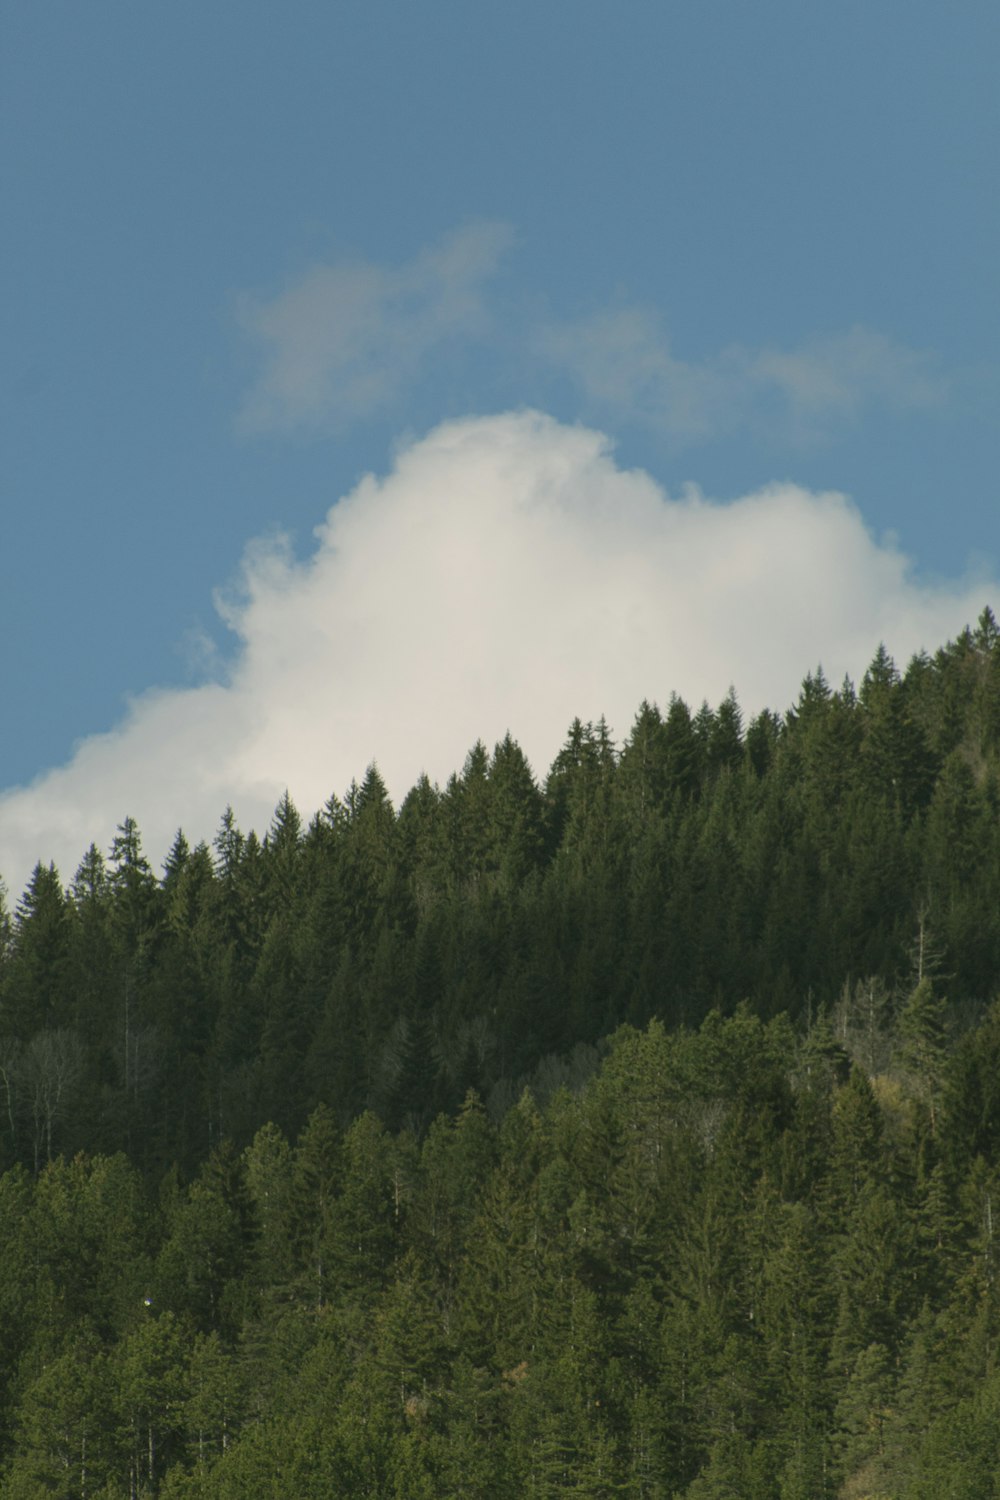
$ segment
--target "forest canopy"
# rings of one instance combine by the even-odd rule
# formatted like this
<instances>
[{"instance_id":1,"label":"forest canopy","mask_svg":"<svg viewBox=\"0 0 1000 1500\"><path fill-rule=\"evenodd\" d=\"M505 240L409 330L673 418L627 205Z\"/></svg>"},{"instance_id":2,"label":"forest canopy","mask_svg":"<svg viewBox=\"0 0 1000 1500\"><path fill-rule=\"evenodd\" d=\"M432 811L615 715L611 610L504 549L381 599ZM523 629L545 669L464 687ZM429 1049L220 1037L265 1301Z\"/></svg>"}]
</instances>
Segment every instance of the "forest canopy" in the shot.
<instances>
[{"instance_id":1,"label":"forest canopy","mask_svg":"<svg viewBox=\"0 0 1000 1500\"><path fill-rule=\"evenodd\" d=\"M745 721L734 690L718 706L642 703L621 746L602 724L575 723L542 782L512 739L473 747L444 788L422 779L395 809L375 766L305 823L286 794L262 838L224 815L211 847L178 836L159 876L127 816L107 854L91 846L69 885L43 864L0 926L0 1318L7 1358L0 1380L4 1495L258 1496L277 1473L294 1496L603 1495L781 1500L840 1495L930 1497L961 1472L969 1496L997 1494L998 1304L994 1218L1000 1133L1000 630L986 609L974 629L900 670L881 646L858 686L810 671L792 708Z\"/></svg>"}]
</instances>

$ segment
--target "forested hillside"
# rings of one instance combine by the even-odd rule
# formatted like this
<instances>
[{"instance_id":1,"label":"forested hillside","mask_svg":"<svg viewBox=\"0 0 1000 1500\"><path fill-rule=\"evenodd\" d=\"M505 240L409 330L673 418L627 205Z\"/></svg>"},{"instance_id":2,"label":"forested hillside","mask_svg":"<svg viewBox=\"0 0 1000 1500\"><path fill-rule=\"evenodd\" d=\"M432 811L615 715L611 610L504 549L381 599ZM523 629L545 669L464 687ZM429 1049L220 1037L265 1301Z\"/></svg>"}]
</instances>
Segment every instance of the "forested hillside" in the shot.
<instances>
[{"instance_id":1,"label":"forested hillside","mask_svg":"<svg viewBox=\"0 0 1000 1500\"><path fill-rule=\"evenodd\" d=\"M0 1432L3 1496L406 1497L558 1495L770 1500L999 1495L1000 1038L1000 635L988 610L973 630L900 672L881 647L857 689L810 673L792 710L744 722L734 693L715 708L643 704L620 748L603 725L575 724L543 783L512 740L474 749L443 790L421 781L395 810L375 767L305 825L287 797L262 840L224 816L212 849L178 837L160 878L143 857L139 829L126 817L107 859L91 847L67 891L55 869L40 867L0 933Z\"/></svg>"}]
</instances>

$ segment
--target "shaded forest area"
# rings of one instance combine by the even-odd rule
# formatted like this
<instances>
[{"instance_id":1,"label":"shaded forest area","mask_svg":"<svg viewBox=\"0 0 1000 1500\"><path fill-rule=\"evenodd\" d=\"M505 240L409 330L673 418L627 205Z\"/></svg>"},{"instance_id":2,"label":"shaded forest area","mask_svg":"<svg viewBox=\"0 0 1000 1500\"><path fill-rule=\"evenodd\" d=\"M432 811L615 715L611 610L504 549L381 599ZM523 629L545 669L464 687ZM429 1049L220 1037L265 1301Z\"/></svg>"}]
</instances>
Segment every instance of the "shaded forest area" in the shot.
<instances>
[{"instance_id":1,"label":"shaded forest area","mask_svg":"<svg viewBox=\"0 0 1000 1500\"><path fill-rule=\"evenodd\" d=\"M2 932L0 978L0 1334L7 1355L0 1378L4 1496L606 1496L767 1499L995 1496L1000 1467L996 1213L1000 1162L1000 630L987 610L974 630L900 671L880 648L857 690L808 675L794 709L744 722L734 693L715 709L643 704L620 750L602 725L576 724L541 786L513 740L474 749L443 790L421 781L394 810L375 767L305 826L287 797L262 841L225 816L212 849L178 840L157 879L127 818L107 859L91 847L68 890L41 865Z\"/></svg>"}]
</instances>

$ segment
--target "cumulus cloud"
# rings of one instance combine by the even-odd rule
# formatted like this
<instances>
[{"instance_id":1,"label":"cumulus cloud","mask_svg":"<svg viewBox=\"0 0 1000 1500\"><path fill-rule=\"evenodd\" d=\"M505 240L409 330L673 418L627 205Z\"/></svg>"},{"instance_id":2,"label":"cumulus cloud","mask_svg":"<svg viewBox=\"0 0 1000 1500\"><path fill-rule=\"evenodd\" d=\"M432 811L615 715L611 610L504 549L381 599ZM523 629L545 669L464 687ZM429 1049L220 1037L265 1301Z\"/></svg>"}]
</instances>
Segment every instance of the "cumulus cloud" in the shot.
<instances>
[{"instance_id":1,"label":"cumulus cloud","mask_svg":"<svg viewBox=\"0 0 1000 1500\"><path fill-rule=\"evenodd\" d=\"M239 425L248 432L337 427L385 407L418 376L425 359L447 341L482 336L491 321L482 293L513 239L511 228L500 222L479 222L460 229L404 267L388 268L362 261L316 266L271 301L244 296L237 307L239 323L263 353L262 369L242 408Z\"/></svg>"},{"instance_id":2,"label":"cumulus cloud","mask_svg":"<svg viewBox=\"0 0 1000 1500\"><path fill-rule=\"evenodd\" d=\"M605 437L531 412L449 422L402 451L387 476L367 478L329 510L309 558L297 561L279 542L249 548L239 589L219 604L239 643L227 681L145 695L112 732L84 741L68 764L0 797L0 868L17 891L37 858L55 859L67 879L92 838L105 848L126 812L138 818L150 854L161 859L179 823L191 838L211 837L228 802L244 827L264 828L284 787L309 815L376 759L397 801L423 771L443 782L479 736L490 745L509 729L543 775L573 720L606 714L617 738L624 738L643 697L664 703L673 689L693 703L718 702L733 683L746 711L788 707L805 672L821 661L829 677L860 676L881 639L902 663L922 644L932 648L973 620L996 590L982 579L932 587L919 581L896 546L875 541L849 499L779 484L728 503L713 503L694 489L670 498L647 473L618 468Z\"/></svg>"},{"instance_id":3,"label":"cumulus cloud","mask_svg":"<svg viewBox=\"0 0 1000 1500\"><path fill-rule=\"evenodd\" d=\"M812 340L794 349L750 349L735 345L699 362L677 358L654 310L631 306L602 310L587 319L547 325L536 339L540 353L576 383L591 407L688 443L741 429L766 430L770 435L802 440L824 436L833 423L856 417L865 408L880 407L898 411L927 409L944 403L948 388L928 355L895 343L884 335L862 327Z\"/></svg>"}]
</instances>

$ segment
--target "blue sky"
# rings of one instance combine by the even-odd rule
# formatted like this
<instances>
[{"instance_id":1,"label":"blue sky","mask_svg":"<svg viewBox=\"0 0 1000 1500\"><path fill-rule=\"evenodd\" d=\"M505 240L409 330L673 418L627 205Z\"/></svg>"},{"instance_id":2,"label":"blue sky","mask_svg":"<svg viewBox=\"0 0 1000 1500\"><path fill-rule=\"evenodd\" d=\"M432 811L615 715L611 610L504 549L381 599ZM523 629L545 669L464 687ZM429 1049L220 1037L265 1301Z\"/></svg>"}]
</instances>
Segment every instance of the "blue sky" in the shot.
<instances>
[{"instance_id":1,"label":"blue sky","mask_svg":"<svg viewBox=\"0 0 1000 1500\"><path fill-rule=\"evenodd\" d=\"M788 701L815 660L857 675L882 634L901 659L998 597L1000 518L996 495L1000 233L997 9L990 3L593 3L323 3L4 3L0 4L0 382L2 389L0 617L5 645L0 788L0 866L15 889L36 850L72 876L73 853L136 810L153 850L164 826L204 822L232 800L250 822L287 782L306 804L325 773L337 791L372 758L397 765L397 796L422 766L443 778L479 732L525 737L541 772L557 747L543 705L569 723L557 681L585 696L570 712L613 711L619 735L629 728L614 659L601 677L592 638L579 631L535 678L527 635L506 697L458 693L448 665L413 643L475 641L467 672L500 680L504 633L523 604L517 567L481 577L478 598L453 592L455 516L415 527L406 562L432 583L416 602L395 586L364 595L398 529L443 487L484 494L531 458L525 496L570 470L580 494L603 485L600 522L571 509L548 539L553 596L572 615L623 506L616 575L601 628L644 665L629 690L664 702L671 689ZM704 527L652 575L650 533L620 486L635 468ZM193 728L209 697L254 681L243 739L215 758ZM417 679L443 678L441 694L424 693L443 736L371 709L394 691L401 649ZM320 695L344 706L328 723L277 692L298 639ZM535 545L539 538L485 508L460 557ZM191 775L164 792L144 711ZM852 537L841 577L828 562L822 529L842 505ZM383 642L360 680L343 666L359 621ZM382 480L342 510L358 518L350 541L326 515L370 471ZM776 573L749 568L758 536L784 557ZM720 623L759 645L756 659L729 652ZM427 433L469 417L462 442L427 444ZM308 644L332 638L330 589L338 594L335 656ZM320 583L324 547L338 547L340 573ZM685 613L661 620L652 604L666 590ZM709 531L730 563L720 574L702 543ZM810 614L810 600L825 587L840 610ZM413 478L447 450L448 477ZM298 760L311 739L325 745L309 775ZM574 441L592 430L608 435L610 451ZM197 792L200 756L220 762ZM482 728L452 706L475 700ZM268 751L246 749L266 720ZM766 486L786 485L787 514Z\"/></svg>"}]
</instances>

